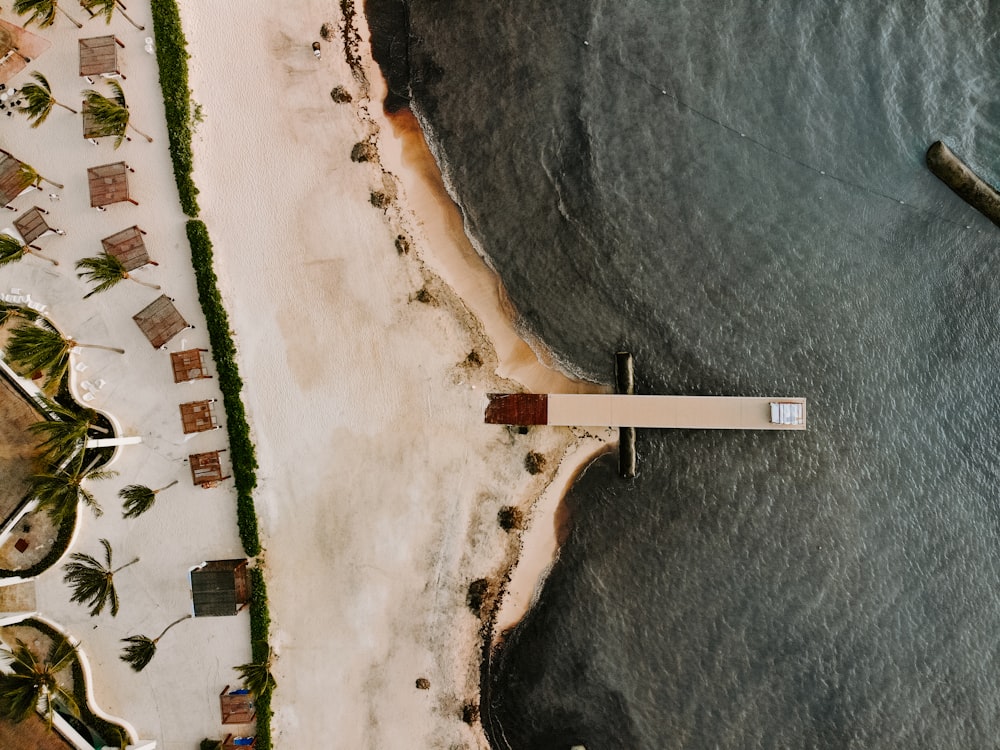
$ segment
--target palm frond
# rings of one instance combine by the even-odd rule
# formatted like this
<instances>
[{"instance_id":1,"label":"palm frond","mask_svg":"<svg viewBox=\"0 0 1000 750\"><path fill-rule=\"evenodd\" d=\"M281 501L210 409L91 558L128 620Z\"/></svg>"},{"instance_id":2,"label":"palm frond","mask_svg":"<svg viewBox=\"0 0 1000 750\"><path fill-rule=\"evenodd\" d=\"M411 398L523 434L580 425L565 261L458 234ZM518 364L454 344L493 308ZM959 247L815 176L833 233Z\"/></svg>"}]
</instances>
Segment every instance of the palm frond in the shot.
<instances>
[{"instance_id":1,"label":"palm frond","mask_svg":"<svg viewBox=\"0 0 1000 750\"><path fill-rule=\"evenodd\" d=\"M19 261L24 257L27 252L27 247L17 239L7 234L0 234L0 266Z\"/></svg>"},{"instance_id":2,"label":"palm frond","mask_svg":"<svg viewBox=\"0 0 1000 750\"><path fill-rule=\"evenodd\" d=\"M26 372L41 371L46 374L46 386L60 382L69 367L69 356L73 342L63 337L51 328L33 323L24 322L12 331L5 348L6 359Z\"/></svg>"},{"instance_id":3,"label":"palm frond","mask_svg":"<svg viewBox=\"0 0 1000 750\"><path fill-rule=\"evenodd\" d=\"M19 107L19 111L27 116L31 121L31 127L37 128L45 121L51 112L55 103L48 80L40 73L36 71L32 74L37 83L27 83L21 89L20 94L26 102Z\"/></svg>"},{"instance_id":4,"label":"palm frond","mask_svg":"<svg viewBox=\"0 0 1000 750\"><path fill-rule=\"evenodd\" d=\"M154 504L156 497L156 492L146 486L138 485L128 485L120 490L119 496L123 501L123 518L134 518L148 511Z\"/></svg>"},{"instance_id":5,"label":"palm frond","mask_svg":"<svg viewBox=\"0 0 1000 750\"><path fill-rule=\"evenodd\" d=\"M23 23L27 26L34 22L38 23L39 28L45 28L52 25L55 19L56 9L57 4L55 0L15 0L13 10L19 15L24 15L31 12L30 17Z\"/></svg>"},{"instance_id":6,"label":"palm frond","mask_svg":"<svg viewBox=\"0 0 1000 750\"><path fill-rule=\"evenodd\" d=\"M156 651L156 641L144 635L135 635L120 640L127 644L120 656L121 660L129 664L134 671L139 672L143 670L152 659Z\"/></svg>"},{"instance_id":7,"label":"palm frond","mask_svg":"<svg viewBox=\"0 0 1000 750\"><path fill-rule=\"evenodd\" d=\"M64 582L70 585L73 589L71 601L90 605L90 616L98 616L106 605L110 606L111 615L116 616L119 610L119 601L113 580L114 574L112 567L112 552L110 544L106 539L99 539L105 550L106 564L102 564L93 556L83 553L73 553L70 558L70 562L64 565Z\"/></svg>"},{"instance_id":8,"label":"palm frond","mask_svg":"<svg viewBox=\"0 0 1000 750\"><path fill-rule=\"evenodd\" d=\"M83 95L90 113L96 137L114 136L116 140L114 145L117 149L125 139L129 120L129 113L127 108L124 104L124 98L121 88L116 82L112 82L116 99L111 99L92 89L83 91Z\"/></svg>"},{"instance_id":9,"label":"palm frond","mask_svg":"<svg viewBox=\"0 0 1000 750\"><path fill-rule=\"evenodd\" d=\"M84 449L91 429L97 416L97 411L85 408L78 411L71 410L52 400L42 397L45 407L51 418L29 425L28 429L35 434L46 438L39 446L44 457L51 463L57 465L62 463L66 458L71 458Z\"/></svg>"},{"instance_id":10,"label":"palm frond","mask_svg":"<svg viewBox=\"0 0 1000 750\"><path fill-rule=\"evenodd\" d=\"M76 276L91 283L97 282L95 287L83 297L85 299L93 295L111 288L127 277L126 269L119 259L106 252L96 256L80 259L76 264L77 270L84 269Z\"/></svg>"}]
</instances>

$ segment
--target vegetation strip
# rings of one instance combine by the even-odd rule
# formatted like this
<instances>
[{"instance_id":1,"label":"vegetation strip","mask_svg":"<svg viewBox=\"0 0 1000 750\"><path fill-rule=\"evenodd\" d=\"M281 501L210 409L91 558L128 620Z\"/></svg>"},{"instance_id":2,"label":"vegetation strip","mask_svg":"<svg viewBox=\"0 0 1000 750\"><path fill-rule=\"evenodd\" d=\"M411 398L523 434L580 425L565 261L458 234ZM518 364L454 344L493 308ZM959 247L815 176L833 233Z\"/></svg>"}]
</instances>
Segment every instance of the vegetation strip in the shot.
<instances>
[{"instance_id":1,"label":"vegetation strip","mask_svg":"<svg viewBox=\"0 0 1000 750\"><path fill-rule=\"evenodd\" d=\"M152 0L151 4L159 78L164 100L169 139L169 147L182 210L190 217L196 217L199 213L197 198L199 192L192 178L193 164L191 119L192 115L190 92L188 80L186 41L181 24L179 9L175 0Z\"/></svg>"},{"instance_id":2,"label":"vegetation strip","mask_svg":"<svg viewBox=\"0 0 1000 750\"><path fill-rule=\"evenodd\" d=\"M255 557L261 552L257 519L252 494L257 484L256 475L257 461L241 394L243 383L239 374L228 316L223 303L214 269L212 244L205 224L198 220L197 190L192 178L193 162L191 146L191 103L188 85L186 44L176 0L152 0L151 6L154 23L160 81L165 104L171 155L182 208L191 219L185 224L200 301L205 317L225 410L237 501L238 528L244 550L248 556ZM262 569L256 567L249 570L251 583L250 626L252 662L263 663L270 658L269 632L270 620L266 588ZM256 696L256 747L262 750L271 750L271 692Z\"/></svg>"},{"instance_id":3,"label":"vegetation strip","mask_svg":"<svg viewBox=\"0 0 1000 750\"><path fill-rule=\"evenodd\" d=\"M260 553L257 518L254 507L252 493L256 485L256 469L258 465L241 395L243 384L238 371L235 346L232 341L228 317L217 286L217 278L213 268L213 252L207 229L202 221L192 219L187 222L186 228L191 250L200 302L205 315L220 387L226 412L234 480L237 491L237 511L239 531L244 550L252 557Z\"/></svg>"}]
</instances>

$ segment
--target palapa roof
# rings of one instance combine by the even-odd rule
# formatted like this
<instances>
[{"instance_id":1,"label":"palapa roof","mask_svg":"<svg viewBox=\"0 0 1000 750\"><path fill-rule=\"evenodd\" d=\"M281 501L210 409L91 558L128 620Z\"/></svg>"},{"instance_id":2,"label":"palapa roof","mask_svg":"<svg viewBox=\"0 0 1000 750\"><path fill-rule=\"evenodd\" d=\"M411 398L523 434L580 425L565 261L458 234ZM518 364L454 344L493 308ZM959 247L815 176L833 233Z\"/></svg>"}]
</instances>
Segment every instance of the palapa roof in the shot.
<instances>
[{"instance_id":1,"label":"palapa roof","mask_svg":"<svg viewBox=\"0 0 1000 750\"><path fill-rule=\"evenodd\" d=\"M223 477L220 457L221 451L213 451L204 453L188 455L191 469L193 484L200 486L213 486L227 477Z\"/></svg>"},{"instance_id":2,"label":"palapa roof","mask_svg":"<svg viewBox=\"0 0 1000 750\"><path fill-rule=\"evenodd\" d=\"M19 723L15 723L0 716L0 748L7 750L74 750L74 746L66 740L56 731L49 728L45 720L33 710L25 720Z\"/></svg>"},{"instance_id":3,"label":"palapa roof","mask_svg":"<svg viewBox=\"0 0 1000 750\"><path fill-rule=\"evenodd\" d=\"M229 691L229 686L225 687L220 695L221 724L248 724L254 721L256 714L256 708L253 698L245 688Z\"/></svg>"},{"instance_id":4,"label":"palapa roof","mask_svg":"<svg viewBox=\"0 0 1000 750\"><path fill-rule=\"evenodd\" d=\"M159 297L134 316L133 319L137 324L154 348L158 349L163 346L178 333L189 326L167 295L160 295Z\"/></svg>"},{"instance_id":5,"label":"palapa roof","mask_svg":"<svg viewBox=\"0 0 1000 750\"><path fill-rule=\"evenodd\" d=\"M137 226L133 226L101 240L104 252L118 259L127 271L132 271L151 262L143 240L143 231Z\"/></svg>"},{"instance_id":6,"label":"palapa roof","mask_svg":"<svg viewBox=\"0 0 1000 750\"><path fill-rule=\"evenodd\" d=\"M13 223L19 234L22 236L24 243L29 245L47 232L51 230L45 219L43 210L34 205L31 209L18 216Z\"/></svg>"},{"instance_id":7,"label":"palapa roof","mask_svg":"<svg viewBox=\"0 0 1000 750\"><path fill-rule=\"evenodd\" d=\"M183 433L188 434L214 429L217 425L211 399L180 404L180 410Z\"/></svg>"},{"instance_id":8,"label":"palapa roof","mask_svg":"<svg viewBox=\"0 0 1000 750\"><path fill-rule=\"evenodd\" d=\"M233 559L207 562L199 568L192 570L190 575L195 616L233 616L249 599L249 584L247 572L247 561L243 559Z\"/></svg>"},{"instance_id":9,"label":"palapa roof","mask_svg":"<svg viewBox=\"0 0 1000 750\"><path fill-rule=\"evenodd\" d=\"M96 37L79 39L80 67L80 76L96 76L104 74L120 74L117 52L119 46L125 46L113 35L107 35Z\"/></svg>"},{"instance_id":10,"label":"palapa roof","mask_svg":"<svg viewBox=\"0 0 1000 750\"><path fill-rule=\"evenodd\" d=\"M212 377L207 374L203 355L204 349L190 349L171 353L171 361L175 384L197 379Z\"/></svg>"},{"instance_id":11,"label":"palapa roof","mask_svg":"<svg viewBox=\"0 0 1000 750\"><path fill-rule=\"evenodd\" d=\"M92 207L104 206L124 201L135 202L130 198L128 183L128 166L124 161L88 168L88 180Z\"/></svg>"},{"instance_id":12,"label":"palapa roof","mask_svg":"<svg viewBox=\"0 0 1000 750\"><path fill-rule=\"evenodd\" d=\"M25 176L21 169L23 163L4 150L0 150L0 206L6 206L26 189L30 186L30 181Z\"/></svg>"}]
</instances>

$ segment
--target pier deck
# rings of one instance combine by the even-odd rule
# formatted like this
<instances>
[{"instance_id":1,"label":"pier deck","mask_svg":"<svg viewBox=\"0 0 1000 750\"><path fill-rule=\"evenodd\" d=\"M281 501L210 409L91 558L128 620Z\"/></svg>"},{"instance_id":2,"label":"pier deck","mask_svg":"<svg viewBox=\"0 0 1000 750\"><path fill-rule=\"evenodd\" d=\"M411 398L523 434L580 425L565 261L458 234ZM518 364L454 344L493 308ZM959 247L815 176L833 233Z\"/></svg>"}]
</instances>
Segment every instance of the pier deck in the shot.
<instances>
[{"instance_id":1,"label":"pier deck","mask_svg":"<svg viewBox=\"0 0 1000 750\"><path fill-rule=\"evenodd\" d=\"M554 426L619 427L695 429L792 430L806 430L806 399L790 398L605 394L490 394L490 402L486 410L486 423L519 425L544 424ZM771 403L801 404L801 422L794 424L771 423ZM544 409L539 400L545 399Z\"/></svg>"}]
</instances>

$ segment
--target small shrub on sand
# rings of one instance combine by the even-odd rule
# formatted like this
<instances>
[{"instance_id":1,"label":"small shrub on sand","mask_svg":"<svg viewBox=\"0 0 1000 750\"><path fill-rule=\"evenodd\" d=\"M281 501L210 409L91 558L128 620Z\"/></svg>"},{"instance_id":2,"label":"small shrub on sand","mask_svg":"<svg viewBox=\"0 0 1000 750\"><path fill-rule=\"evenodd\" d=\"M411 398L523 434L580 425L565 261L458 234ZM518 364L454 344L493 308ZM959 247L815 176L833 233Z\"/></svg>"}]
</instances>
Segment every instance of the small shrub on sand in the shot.
<instances>
[{"instance_id":1,"label":"small shrub on sand","mask_svg":"<svg viewBox=\"0 0 1000 750\"><path fill-rule=\"evenodd\" d=\"M477 615L481 613L489 591L489 583L487 579L483 578L474 580L470 584L467 593L467 604L471 611Z\"/></svg>"},{"instance_id":2,"label":"small shrub on sand","mask_svg":"<svg viewBox=\"0 0 1000 750\"><path fill-rule=\"evenodd\" d=\"M222 740L214 740L206 738L201 741L199 748L199 750L222 750Z\"/></svg>"},{"instance_id":3,"label":"small shrub on sand","mask_svg":"<svg viewBox=\"0 0 1000 750\"><path fill-rule=\"evenodd\" d=\"M385 191L372 191L370 197L371 204L378 209L385 210L389 207L391 200L390 196Z\"/></svg>"},{"instance_id":4,"label":"small shrub on sand","mask_svg":"<svg viewBox=\"0 0 1000 750\"><path fill-rule=\"evenodd\" d=\"M349 103L353 100L351 95L344 86L338 85L331 90L330 95L332 100L336 103Z\"/></svg>"},{"instance_id":5,"label":"small shrub on sand","mask_svg":"<svg viewBox=\"0 0 1000 750\"><path fill-rule=\"evenodd\" d=\"M465 366L477 368L483 366L483 361L479 353L474 348L467 356L465 360Z\"/></svg>"},{"instance_id":6,"label":"small shrub on sand","mask_svg":"<svg viewBox=\"0 0 1000 750\"><path fill-rule=\"evenodd\" d=\"M376 146L371 142L366 140L356 143L353 147L351 153L351 160L357 163L372 162L376 160L378 156Z\"/></svg>"},{"instance_id":7,"label":"small shrub on sand","mask_svg":"<svg viewBox=\"0 0 1000 750\"><path fill-rule=\"evenodd\" d=\"M525 468L531 475L536 475L544 471L547 462L545 456L539 452L532 451L526 455L524 463Z\"/></svg>"},{"instance_id":8,"label":"small shrub on sand","mask_svg":"<svg viewBox=\"0 0 1000 750\"><path fill-rule=\"evenodd\" d=\"M503 506L498 513L498 520L500 527L506 531L519 530L523 528L524 520L523 512L518 508L514 506Z\"/></svg>"},{"instance_id":9,"label":"small shrub on sand","mask_svg":"<svg viewBox=\"0 0 1000 750\"><path fill-rule=\"evenodd\" d=\"M395 245L397 252L401 255L409 253L410 249L409 240L404 235L400 234L395 240Z\"/></svg>"},{"instance_id":10,"label":"small shrub on sand","mask_svg":"<svg viewBox=\"0 0 1000 750\"><path fill-rule=\"evenodd\" d=\"M414 296L415 300L424 304L431 304L435 301L433 297L426 287L423 287L417 291Z\"/></svg>"},{"instance_id":11,"label":"small shrub on sand","mask_svg":"<svg viewBox=\"0 0 1000 750\"><path fill-rule=\"evenodd\" d=\"M333 25L329 23L325 23L321 25L320 34L325 41L329 42L333 40L335 32L335 29Z\"/></svg>"},{"instance_id":12,"label":"small shrub on sand","mask_svg":"<svg viewBox=\"0 0 1000 750\"><path fill-rule=\"evenodd\" d=\"M479 720L480 713L478 705L472 702L467 702L462 705L462 721L471 726Z\"/></svg>"},{"instance_id":13,"label":"small shrub on sand","mask_svg":"<svg viewBox=\"0 0 1000 750\"><path fill-rule=\"evenodd\" d=\"M426 678L421 677L421 678L416 679L415 684L416 688L422 690L428 690L430 687L430 681Z\"/></svg>"}]
</instances>

